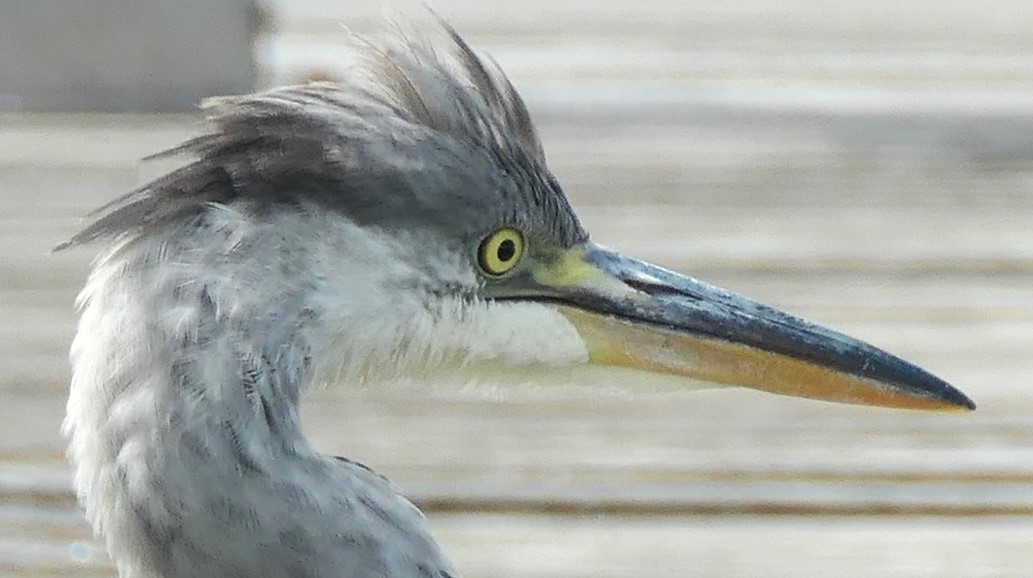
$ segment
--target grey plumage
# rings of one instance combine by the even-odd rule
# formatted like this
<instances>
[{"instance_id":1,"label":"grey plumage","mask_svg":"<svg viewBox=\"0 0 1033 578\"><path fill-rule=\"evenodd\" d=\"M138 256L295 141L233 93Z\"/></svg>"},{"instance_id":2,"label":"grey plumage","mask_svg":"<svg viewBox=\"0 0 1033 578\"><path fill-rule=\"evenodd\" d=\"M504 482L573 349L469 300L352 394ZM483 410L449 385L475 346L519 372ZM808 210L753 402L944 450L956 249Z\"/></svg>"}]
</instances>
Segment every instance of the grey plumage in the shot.
<instances>
[{"instance_id":1,"label":"grey plumage","mask_svg":"<svg viewBox=\"0 0 1033 578\"><path fill-rule=\"evenodd\" d=\"M365 385L400 379L418 382L445 376L452 382L593 382L597 372L623 368L622 379L661 378L685 388L687 378L842 401L938 409L973 408L972 402L947 383L883 351L687 277L624 256L589 242L546 163L525 106L495 65L478 59L455 33L443 25L423 34L397 33L385 43L357 42L358 65L343 83L310 85L217 100L210 105L213 130L169 152L193 157L184 166L110 204L66 247L98 239L107 241L79 298L80 324L70 352L73 372L64 426L79 499L124 578L246 577L295 578L451 578L457 572L430 535L421 514L383 478L354 462L321 456L302 433L298 407L300 395L313 384Z\"/></svg>"},{"instance_id":2,"label":"grey plumage","mask_svg":"<svg viewBox=\"0 0 1033 578\"><path fill-rule=\"evenodd\" d=\"M109 241L78 301L83 314L71 354L74 371L65 425L80 498L124 577L230 576L448 578L457 574L427 532L420 514L384 479L352 461L328 459L313 450L302 435L296 407L301 390L311 381L361 381L449 361L453 354L412 337L412 326L463 318L480 285L467 259L441 261L431 249L467 256L470 244L500 226L515 225L549 244L568 246L587 237L549 171L524 104L500 71L478 59L450 28L395 34L382 43L356 42L360 63L343 83L282 88L255 95L216 99L207 104L213 130L164 154L190 156L188 163L100 209L95 220L62 247L103 239ZM366 336L375 320L397 322Z\"/></svg>"},{"instance_id":3,"label":"grey plumage","mask_svg":"<svg viewBox=\"0 0 1033 578\"><path fill-rule=\"evenodd\" d=\"M208 203L235 204L260 213L272 206L314 202L327 210L339 211L360 225L374 224L388 228L439 227L453 236L478 236L503 225L515 225L534 235L569 246L586 238L558 183L548 170L542 148L523 100L494 63L481 60L451 28L441 21L441 30L404 31L400 26L381 44L355 39L358 62L342 84L321 83L277 89L261 94L213 99L205 104L214 130L162 154L195 156L191 162L98 210L98 218L61 247L83 244L99 237L135 235L199 213Z\"/></svg>"}]
</instances>

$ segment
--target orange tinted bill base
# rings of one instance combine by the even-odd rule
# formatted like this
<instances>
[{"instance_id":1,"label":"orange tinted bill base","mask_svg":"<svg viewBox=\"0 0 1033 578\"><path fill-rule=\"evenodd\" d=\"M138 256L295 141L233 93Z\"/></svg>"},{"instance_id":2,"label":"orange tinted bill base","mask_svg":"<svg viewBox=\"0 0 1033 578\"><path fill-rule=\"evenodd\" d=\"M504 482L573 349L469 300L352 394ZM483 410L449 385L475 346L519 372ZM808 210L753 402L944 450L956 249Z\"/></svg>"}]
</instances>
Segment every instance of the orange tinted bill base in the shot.
<instances>
[{"instance_id":1,"label":"orange tinted bill base","mask_svg":"<svg viewBox=\"0 0 1033 578\"><path fill-rule=\"evenodd\" d=\"M683 275L620 254L589 242L575 246L524 274L508 280L504 298L544 300L553 303L578 331L587 346L591 363L624 367L725 385L742 386L779 394L846 403L926 410L972 410L976 405L956 388L932 374L881 349L787 313Z\"/></svg>"},{"instance_id":2,"label":"orange tinted bill base","mask_svg":"<svg viewBox=\"0 0 1033 578\"><path fill-rule=\"evenodd\" d=\"M835 402L918 410L949 411L965 411L975 407L953 395L944 396L934 391L888 384L851 374L823 365L724 340L674 332L668 329L645 327L617 317L597 314L569 307L560 307L561 313L569 319L586 342L591 362L601 364L682 376L710 383L745 387L783 395Z\"/></svg>"}]
</instances>

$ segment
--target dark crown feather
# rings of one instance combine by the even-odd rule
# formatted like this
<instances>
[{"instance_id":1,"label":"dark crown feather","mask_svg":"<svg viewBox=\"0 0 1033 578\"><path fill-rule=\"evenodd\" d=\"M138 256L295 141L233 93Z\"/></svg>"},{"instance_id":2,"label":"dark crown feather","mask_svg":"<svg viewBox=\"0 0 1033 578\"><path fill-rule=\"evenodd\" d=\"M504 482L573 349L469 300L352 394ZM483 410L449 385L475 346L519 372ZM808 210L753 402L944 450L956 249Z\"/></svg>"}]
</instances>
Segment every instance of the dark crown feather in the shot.
<instances>
[{"instance_id":1,"label":"dark crown feather","mask_svg":"<svg viewBox=\"0 0 1033 578\"><path fill-rule=\"evenodd\" d=\"M392 159L374 157L383 139L398 140L400 136L436 133L485 151L493 158L507 163L506 174L536 175L544 181L533 185L535 202L554 217L560 237L567 243L585 236L562 193L547 170L541 145L525 103L493 60L481 60L451 27L439 20L440 29L418 34L394 26L394 33L378 43L356 37L353 48L359 60L342 83L320 83L276 89L252 95L210 99L204 103L212 130L155 157L190 155L195 160L132 191L92 213L96 219L58 249L86 243L99 238L135 234L199 212L209 203L228 204L239 199L261 203L328 198L328 190L338 197L355 192L368 184L361 180L373 163L384 162L389 172Z\"/></svg>"}]
</instances>

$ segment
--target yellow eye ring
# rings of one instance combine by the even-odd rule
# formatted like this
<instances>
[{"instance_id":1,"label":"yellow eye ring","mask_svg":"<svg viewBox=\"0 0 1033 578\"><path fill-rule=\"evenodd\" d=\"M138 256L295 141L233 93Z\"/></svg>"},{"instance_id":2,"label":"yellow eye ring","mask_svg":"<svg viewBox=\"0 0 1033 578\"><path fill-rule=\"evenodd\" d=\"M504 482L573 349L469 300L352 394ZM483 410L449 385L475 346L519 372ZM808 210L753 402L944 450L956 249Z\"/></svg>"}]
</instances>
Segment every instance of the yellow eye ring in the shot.
<instances>
[{"instance_id":1,"label":"yellow eye ring","mask_svg":"<svg viewBox=\"0 0 1033 578\"><path fill-rule=\"evenodd\" d=\"M478 250L478 264L486 274L493 276L501 276L513 269L521 260L525 246L525 241L521 232L514 228L508 227L499 230L486 237L481 243Z\"/></svg>"}]
</instances>

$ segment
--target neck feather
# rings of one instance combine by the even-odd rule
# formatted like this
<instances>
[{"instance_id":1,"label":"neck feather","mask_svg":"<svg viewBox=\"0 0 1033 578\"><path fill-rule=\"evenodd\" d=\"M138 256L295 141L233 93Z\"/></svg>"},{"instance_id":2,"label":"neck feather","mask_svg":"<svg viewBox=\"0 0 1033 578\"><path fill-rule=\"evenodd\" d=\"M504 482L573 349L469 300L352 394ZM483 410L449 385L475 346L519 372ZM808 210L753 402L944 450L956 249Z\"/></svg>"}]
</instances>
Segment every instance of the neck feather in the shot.
<instances>
[{"instance_id":1,"label":"neck feather","mask_svg":"<svg viewBox=\"0 0 1033 578\"><path fill-rule=\"evenodd\" d=\"M384 235L334 215L301 209L256 216L213 205L199 216L115 245L99 259L80 298L81 322L72 349L73 375L65 424L79 497L125 578L197 576L447 576L450 568L425 529L421 515L382 479L364 468L318 455L302 435L297 404L303 389L312 381L370 382L427 371L524 369L585 362L587 353L575 330L553 308L538 304L489 304L472 298L473 273L458 260L429 273L418 248L438 245Z\"/></svg>"},{"instance_id":2,"label":"neck feather","mask_svg":"<svg viewBox=\"0 0 1033 578\"><path fill-rule=\"evenodd\" d=\"M177 575L169 569L180 565L175 558L188 550L171 546L196 527L208 532L239 523L266 523L250 502L275 479L271 472L318 466L322 460L302 437L296 401L312 367L307 334L312 330L299 287L259 281L247 266L218 259L228 244L237 243L235 228L212 226L203 237L180 240L173 230L167 238L139 240L114 248L98 262L80 299L81 323L72 350L73 373L65 429L71 440L69 453L76 466L76 488L97 531L105 536L123 575Z\"/></svg>"}]
</instances>

